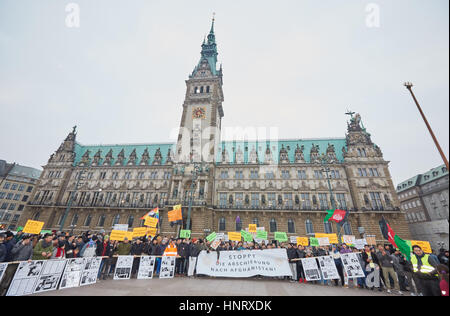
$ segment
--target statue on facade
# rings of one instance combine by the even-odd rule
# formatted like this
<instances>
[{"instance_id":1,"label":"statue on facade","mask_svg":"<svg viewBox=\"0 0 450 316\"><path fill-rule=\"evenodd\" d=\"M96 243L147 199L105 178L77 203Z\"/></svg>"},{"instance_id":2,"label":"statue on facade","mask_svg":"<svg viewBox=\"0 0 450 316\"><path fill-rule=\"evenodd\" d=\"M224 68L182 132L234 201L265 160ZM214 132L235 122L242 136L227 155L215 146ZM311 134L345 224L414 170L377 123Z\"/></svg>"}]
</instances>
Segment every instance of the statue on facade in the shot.
<instances>
[{"instance_id":1,"label":"statue on facade","mask_svg":"<svg viewBox=\"0 0 450 316\"><path fill-rule=\"evenodd\" d=\"M135 165L136 163L137 156L136 151L136 149L133 149L133 150L129 157L128 164L129 165Z\"/></svg>"},{"instance_id":2,"label":"statue on facade","mask_svg":"<svg viewBox=\"0 0 450 316\"><path fill-rule=\"evenodd\" d=\"M162 155L160 149L161 148L158 148L155 153L154 158L153 165L161 165L162 161Z\"/></svg>"},{"instance_id":3,"label":"statue on facade","mask_svg":"<svg viewBox=\"0 0 450 316\"><path fill-rule=\"evenodd\" d=\"M265 153L265 158L264 162L265 164L269 164L273 163L273 159L271 150L269 145L267 145Z\"/></svg>"},{"instance_id":4,"label":"statue on facade","mask_svg":"<svg viewBox=\"0 0 450 316\"><path fill-rule=\"evenodd\" d=\"M117 160L115 164L116 165L123 165L124 159L125 161L125 156L124 149L122 149L120 153L118 155Z\"/></svg>"},{"instance_id":5,"label":"statue on facade","mask_svg":"<svg viewBox=\"0 0 450 316\"><path fill-rule=\"evenodd\" d=\"M240 147L241 146L238 146L238 150L236 152L236 158L235 162L238 164L243 164L244 162L244 155Z\"/></svg>"},{"instance_id":6,"label":"statue on facade","mask_svg":"<svg viewBox=\"0 0 450 316\"><path fill-rule=\"evenodd\" d=\"M310 162L313 163L320 163L319 148L319 146L314 144L312 144L312 147L310 153Z\"/></svg>"},{"instance_id":7,"label":"statue on facade","mask_svg":"<svg viewBox=\"0 0 450 316\"><path fill-rule=\"evenodd\" d=\"M92 164L94 165L98 165L101 158L101 151L100 148L94 156Z\"/></svg>"},{"instance_id":8,"label":"statue on facade","mask_svg":"<svg viewBox=\"0 0 450 316\"><path fill-rule=\"evenodd\" d=\"M297 144L297 146L295 152L295 163L304 163L305 161L303 152L305 147L303 144L301 147Z\"/></svg>"},{"instance_id":9,"label":"statue on facade","mask_svg":"<svg viewBox=\"0 0 450 316\"><path fill-rule=\"evenodd\" d=\"M258 155L256 151L255 146L253 146L251 152L250 151L249 161L251 164L255 164L259 163Z\"/></svg>"},{"instance_id":10,"label":"statue on facade","mask_svg":"<svg viewBox=\"0 0 450 316\"><path fill-rule=\"evenodd\" d=\"M279 158L281 163L289 163L288 152L285 148L283 144L282 147L280 150L280 158Z\"/></svg>"}]
</instances>

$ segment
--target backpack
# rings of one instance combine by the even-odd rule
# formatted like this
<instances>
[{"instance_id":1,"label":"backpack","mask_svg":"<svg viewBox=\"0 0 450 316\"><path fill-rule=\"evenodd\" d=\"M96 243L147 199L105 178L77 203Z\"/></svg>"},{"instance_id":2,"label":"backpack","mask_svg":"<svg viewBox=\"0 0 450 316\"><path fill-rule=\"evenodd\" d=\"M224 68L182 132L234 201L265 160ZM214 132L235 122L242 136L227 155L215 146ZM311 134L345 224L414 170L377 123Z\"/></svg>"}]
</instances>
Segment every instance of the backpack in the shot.
<instances>
[{"instance_id":1,"label":"backpack","mask_svg":"<svg viewBox=\"0 0 450 316\"><path fill-rule=\"evenodd\" d=\"M96 255L96 244L94 243L88 243L83 253L83 256L81 257L95 257Z\"/></svg>"}]
</instances>

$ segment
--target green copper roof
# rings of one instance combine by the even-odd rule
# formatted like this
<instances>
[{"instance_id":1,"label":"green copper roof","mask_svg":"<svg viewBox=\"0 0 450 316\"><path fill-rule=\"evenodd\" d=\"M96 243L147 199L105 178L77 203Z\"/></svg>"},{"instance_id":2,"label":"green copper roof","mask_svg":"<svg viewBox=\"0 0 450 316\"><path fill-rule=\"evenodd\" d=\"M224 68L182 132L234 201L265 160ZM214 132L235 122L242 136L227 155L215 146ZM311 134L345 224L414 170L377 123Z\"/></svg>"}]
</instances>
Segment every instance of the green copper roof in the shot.
<instances>
[{"instance_id":1,"label":"green copper roof","mask_svg":"<svg viewBox=\"0 0 450 316\"><path fill-rule=\"evenodd\" d=\"M210 33L208 34L207 41L203 41L201 54L201 58L198 64L195 68L191 76L195 76L203 60L207 60L210 67L211 72L215 77L218 73L218 72L216 68L217 62L217 56L218 56L216 40L215 41L214 26L214 19L213 19L211 27Z\"/></svg>"},{"instance_id":2,"label":"green copper roof","mask_svg":"<svg viewBox=\"0 0 450 316\"><path fill-rule=\"evenodd\" d=\"M419 174L409 179L402 182L397 185L397 192L399 193L409 189L415 186L423 185L430 182L440 178L448 175L449 173L445 165L441 165L426 172L422 174Z\"/></svg>"}]
</instances>

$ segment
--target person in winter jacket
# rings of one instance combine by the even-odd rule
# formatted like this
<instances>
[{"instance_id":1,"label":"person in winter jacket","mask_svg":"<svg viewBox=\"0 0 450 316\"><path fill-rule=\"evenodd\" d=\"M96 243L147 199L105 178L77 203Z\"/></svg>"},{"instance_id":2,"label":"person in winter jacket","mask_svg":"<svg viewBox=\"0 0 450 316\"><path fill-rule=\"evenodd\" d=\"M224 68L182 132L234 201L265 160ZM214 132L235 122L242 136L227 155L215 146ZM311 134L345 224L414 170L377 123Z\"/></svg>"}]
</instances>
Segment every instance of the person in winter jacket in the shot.
<instances>
[{"instance_id":1,"label":"person in winter jacket","mask_svg":"<svg viewBox=\"0 0 450 316\"><path fill-rule=\"evenodd\" d=\"M22 236L20 241L14 245L13 249L11 251L12 257L12 261L28 261L32 259L33 255L33 247L30 236Z\"/></svg>"},{"instance_id":2,"label":"person in winter jacket","mask_svg":"<svg viewBox=\"0 0 450 316\"><path fill-rule=\"evenodd\" d=\"M45 234L43 239L37 243L33 251L33 260L45 260L50 259L53 253L54 248L53 245L53 239L52 235L48 234Z\"/></svg>"},{"instance_id":3,"label":"person in winter jacket","mask_svg":"<svg viewBox=\"0 0 450 316\"><path fill-rule=\"evenodd\" d=\"M96 256L97 239L98 238L94 235L83 247L79 254L80 257L92 257Z\"/></svg>"},{"instance_id":4,"label":"person in winter jacket","mask_svg":"<svg viewBox=\"0 0 450 316\"><path fill-rule=\"evenodd\" d=\"M75 241L75 236L70 236L66 238L65 242L65 246L66 258L74 258L75 256L74 252L77 247L77 245Z\"/></svg>"},{"instance_id":5,"label":"person in winter jacket","mask_svg":"<svg viewBox=\"0 0 450 316\"><path fill-rule=\"evenodd\" d=\"M122 256L130 255L131 250L131 246L132 246L129 242L128 238L125 237L123 242L119 243L115 251L115 254Z\"/></svg>"},{"instance_id":6,"label":"person in winter jacket","mask_svg":"<svg viewBox=\"0 0 450 316\"><path fill-rule=\"evenodd\" d=\"M144 250L144 244L142 241L142 239L138 238L134 244L132 244L130 252L130 255L135 256L133 263L132 270L132 276L135 276L139 268L140 262L140 257L136 257L142 255Z\"/></svg>"},{"instance_id":7,"label":"person in winter jacket","mask_svg":"<svg viewBox=\"0 0 450 316\"><path fill-rule=\"evenodd\" d=\"M51 259L64 259L66 258L65 253L65 241L61 240L58 243L58 247L54 249L52 254Z\"/></svg>"},{"instance_id":8,"label":"person in winter jacket","mask_svg":"<svg viewBox=\"0 0 450 316\"><path fill-rule=\"evenodd\" d=\"M5 243L5 239L6 235L2 233L0 235L0 262L4 262L6 261L7 249Z\"/></svg>"},{"instance_id":9,"label":"person in winter jacket","mask_svg":"<svg viewBox=\"0 0 450 316\"><path fill-rule=\"evenodd\" d=\"M6 232L5 245L7 249L6 261L8 262L12 261L12 256L11 251L15 244L16 244L16 240L14 239L14 235L12 232L8 231Z\"/></svg>"}]
</instances>

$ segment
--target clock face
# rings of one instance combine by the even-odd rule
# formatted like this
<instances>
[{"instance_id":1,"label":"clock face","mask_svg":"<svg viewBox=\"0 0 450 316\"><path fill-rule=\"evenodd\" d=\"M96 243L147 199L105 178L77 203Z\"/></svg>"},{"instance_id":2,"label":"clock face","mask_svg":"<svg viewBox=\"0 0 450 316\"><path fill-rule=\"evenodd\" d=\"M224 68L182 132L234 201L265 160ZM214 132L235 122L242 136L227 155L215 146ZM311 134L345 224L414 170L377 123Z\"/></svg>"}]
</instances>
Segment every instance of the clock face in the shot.
<instances>
[{"instance_id":1,"label":"clock face","mask_svg":"<svg viewBox=\"0 0 450 316\"><path fill-rule=\"evenodd\" d=\"M197 107L193 109L193 118L200 119L205 119L206 117L206 111L204 107Z\"/></svg>"}]
</instances>

